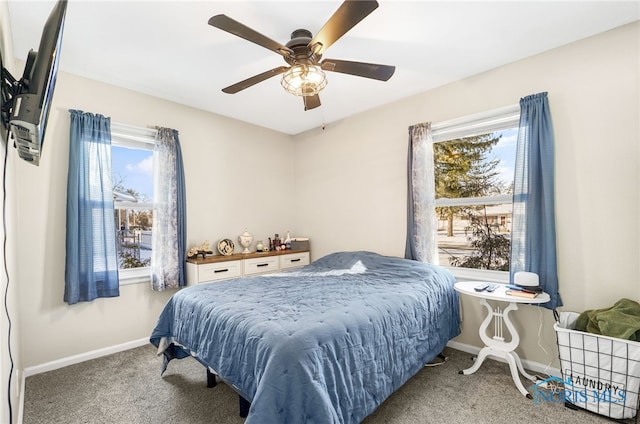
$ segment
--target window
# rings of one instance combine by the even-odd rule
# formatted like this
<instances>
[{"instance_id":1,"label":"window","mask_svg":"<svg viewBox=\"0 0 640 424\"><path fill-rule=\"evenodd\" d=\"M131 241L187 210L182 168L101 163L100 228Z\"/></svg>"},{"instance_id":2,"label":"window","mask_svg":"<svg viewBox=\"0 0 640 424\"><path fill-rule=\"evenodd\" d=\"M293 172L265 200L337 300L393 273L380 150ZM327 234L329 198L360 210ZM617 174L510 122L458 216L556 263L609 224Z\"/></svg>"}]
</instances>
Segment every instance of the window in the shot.
<instances>
[{"instance_id":1,"label":"window","mask_svg":"<svg viewBox=\"0 0 640 424\"><path fill-rule=\"evenodd\" d=\"M147 281L150 273L153 223L153 151L155 140L155 130L125 126L121 124L112 123L112 173L114 201L114 213L119 274L121 282L130 282Z\"/></svg>"},{"instance_id":2,"label":"window","mask_svg":"<svg viewBox=\"0 0 640 424\"><path fill-rule=\"evenodd\" d=\"M478 277L480 273L485 280L488 274L494 273L497 280L505 278L502 272L509 270L511 235L512 197L519 115L519 106L510 107L433 126L433 140L436 202L436 215L438 220L437 241L440 265L447 266L458 276Z\"/></svg>"}]
</instances>

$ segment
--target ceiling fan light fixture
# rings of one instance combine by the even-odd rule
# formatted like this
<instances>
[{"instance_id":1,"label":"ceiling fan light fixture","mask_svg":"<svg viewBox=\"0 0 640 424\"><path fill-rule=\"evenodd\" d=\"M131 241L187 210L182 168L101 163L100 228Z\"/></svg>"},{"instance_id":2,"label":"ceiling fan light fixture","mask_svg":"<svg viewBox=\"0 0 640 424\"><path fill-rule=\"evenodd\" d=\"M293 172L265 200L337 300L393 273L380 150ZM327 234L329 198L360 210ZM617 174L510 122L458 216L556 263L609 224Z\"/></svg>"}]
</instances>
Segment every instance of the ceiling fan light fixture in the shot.
<instances>
[{"instance_id":1,"label":"ceiling fan light fixture","mask_svg":"<svg viewBox=\"0 0 640 424\"><path fill-rule=\"evenodd\" d=\"M293 66L284 73L282 77L281 84L286 91L297 96L313 96L317 94L326 86L327 82L326 76L322 69L318 66L314 65L299 64Z\"/></svg>"}]
</instances>

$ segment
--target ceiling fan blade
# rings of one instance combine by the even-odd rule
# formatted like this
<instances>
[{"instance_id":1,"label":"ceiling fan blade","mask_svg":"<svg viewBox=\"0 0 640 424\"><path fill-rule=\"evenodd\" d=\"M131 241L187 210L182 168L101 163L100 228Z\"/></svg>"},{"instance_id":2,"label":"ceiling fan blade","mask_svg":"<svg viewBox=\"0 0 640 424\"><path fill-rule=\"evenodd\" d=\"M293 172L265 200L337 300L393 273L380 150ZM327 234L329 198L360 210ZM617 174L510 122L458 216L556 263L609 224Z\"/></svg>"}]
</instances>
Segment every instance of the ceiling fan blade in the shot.
<instances>
[{"instance_id":1,"label":"ceiling fan blade","mask_svg":"<svg viewBox=\"0 0 640 424\"><path fill-rule=\"evenodd\" d=\"M319 107L321 104L320 99L318 94L311 96L303 96L304 105L304 109L305 111L313 109Z\"/></svg>"},{"instance_id":2,"label":"ceiling fan blade","mask_svg":"<svg viewBox=\"0 0 640 424\"><path fill-rule=\"evenodd\" d=\"M395 71L395 66L368 63L331 59L324 59L320 65L323 70L336 72L385 81L389 80Z\"/></svg>"},{"instance_id":3,"label":"ceiling fan blade","mask_svg":"<svg viewBox=\"0 0 640 424\"><path fill-rule=\"evenodd\" d=\"M234 94L249 87L250 87L267 79L282 73L283 73L290 68L286 66L281 66L270 70L254 76L242 81L222 89L223 92L230 94Z\"/></svg>"},{"instance_id":4,"label":"ceiling fan blade","mask_svg":"<svg viewBox=\"0 0 640 424\"><path fill-rule=\"evenodd\" d=\"M309 43L309 46L315 54L320 55L330 46L379 6L377 1L353 0L345 0L329 19L322 28L312 39Z\"/></svg>"},{"instance_id":5,"label":"ceiling fan blade","mask_svg":"<svg viewBox=\"0 0 640 424\"><path fill-rule=\"evenodd\" d=\"M293 52L291 49L263 35L241 23L223 14L222 14L211 17L207 23L212 26L252 42L286 57L290 56Z\"/></svg>"}]
</instances>

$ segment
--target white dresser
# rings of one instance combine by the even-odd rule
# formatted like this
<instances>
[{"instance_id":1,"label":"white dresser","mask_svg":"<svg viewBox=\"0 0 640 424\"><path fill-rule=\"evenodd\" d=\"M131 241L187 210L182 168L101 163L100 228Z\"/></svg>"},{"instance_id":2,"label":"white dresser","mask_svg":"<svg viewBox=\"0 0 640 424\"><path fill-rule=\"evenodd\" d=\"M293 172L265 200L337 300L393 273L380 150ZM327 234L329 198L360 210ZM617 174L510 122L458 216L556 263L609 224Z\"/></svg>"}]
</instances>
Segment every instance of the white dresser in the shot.
<instances>
[{"instance_id":1,"label":"white dresser","mask_svg":"<svg viewBox=\"0 0 640 424\"><path fill-rule=\"evenodd\" d=\"M240 253L227 256L217 255L204 258L187 259L187 284L189 285L226 280L228 279L262 274L278 272L283 270L300 267L310 263L310 251L286 250L257 253L241 254Z\"/></svg>"}]
</instances>

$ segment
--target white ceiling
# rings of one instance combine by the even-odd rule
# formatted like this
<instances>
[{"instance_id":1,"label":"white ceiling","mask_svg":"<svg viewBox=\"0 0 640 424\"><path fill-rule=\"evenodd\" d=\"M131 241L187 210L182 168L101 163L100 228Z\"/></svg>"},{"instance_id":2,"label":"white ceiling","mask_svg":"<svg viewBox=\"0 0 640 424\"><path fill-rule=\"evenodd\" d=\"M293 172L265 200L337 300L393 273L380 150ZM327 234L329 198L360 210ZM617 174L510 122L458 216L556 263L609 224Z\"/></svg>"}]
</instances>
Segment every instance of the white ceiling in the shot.
<instances>
[{"instance_id":1,"label":"white ceiling","mask_svg":"<svg viewBox=\"0 0 640 424\"><path fill-rule=\"evenodd\" d=\"M222 93L222 88L259 73L286 64L278 54L210 26L206 23L211 16L222 13L285 45L294 29L305 28L315 34L339 6L342 1L167 1L69 0L60 63L61 70L291 134L297 133L530 56L607 30L640 19L640 1L497 1L414 1L380 0L379 7L327 50L323 57L395 65L397 71L387 83L338 73L327 73L328 85L321 94L322 107L304 112L302 99L283 91L279 75L234 95ZM18 59L24 60L30 48L37 50L42 26L53 5L53 1L9 0L9 7L14 53Z\"/></svg>"}]
</instances>

